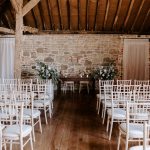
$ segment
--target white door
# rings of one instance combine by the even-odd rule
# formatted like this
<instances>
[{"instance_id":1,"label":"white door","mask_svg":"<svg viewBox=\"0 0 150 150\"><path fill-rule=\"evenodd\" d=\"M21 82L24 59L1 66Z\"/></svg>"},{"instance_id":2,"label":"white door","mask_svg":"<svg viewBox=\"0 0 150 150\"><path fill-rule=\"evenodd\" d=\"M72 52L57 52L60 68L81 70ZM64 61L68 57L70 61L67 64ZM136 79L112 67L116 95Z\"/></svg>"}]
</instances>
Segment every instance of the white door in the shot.
<instances>
[{"instance_id":1,"label":"white door","mask_svg":"<svg viewBox=\"0 0 150 150\"><path fill-rule=\"evenodd\" d=\"M7 38L0 38L0 78L2 78L13 79L14 77L14 60L15 44L15 38L9 38L5 37Z\"/></svg>"},{"instance_id":2,"label":"white door","mask_svg":"<svg viewBox=\"0 0 150 150\"><path fill-rule=\"evenodd\" d=\"M123 60L123 79L130 79L135 80L133 79L140 80L149 79L149 39L125 39L124 42Z\"/></svg>"}]
</instances>

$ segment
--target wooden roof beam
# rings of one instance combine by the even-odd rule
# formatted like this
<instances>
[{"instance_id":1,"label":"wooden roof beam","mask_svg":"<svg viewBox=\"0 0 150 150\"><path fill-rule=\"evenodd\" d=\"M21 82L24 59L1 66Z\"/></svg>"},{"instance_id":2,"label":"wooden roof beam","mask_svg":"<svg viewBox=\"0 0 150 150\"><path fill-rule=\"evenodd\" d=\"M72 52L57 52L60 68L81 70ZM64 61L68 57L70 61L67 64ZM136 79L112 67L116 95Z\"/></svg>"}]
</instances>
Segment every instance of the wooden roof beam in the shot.
<instances>
[{"instance_id":1,"label":"wooden roof beam","mask_svg":"<svg viewBox=\"0 0 150 150\"><path fill-rule=\"evenodd\" d=\"M150 8L142 24L140 30L140 34L142 32L146 21L148 18L150 14Z\"/></svg>"},{"instance_id":2,"label":"wooden roof beam","mask_svg":"<svg viewBox=\"0 0 150 150\"><path fill-rule=\"evenodd\" d=\"M30 1L23 7L22 14L24 16L35 6L37 5L40 0L32 0Z\"/></svg>"},{"instance_id":3,"label":"wooden roof beam","mask_svg":"<svg viewBox=\"0 0 150 150\"><path fill-rule=\"evenodd\" d=\"M86 16L85 21L86 19L85 24L86 22L85 27L86 25L85 30L88 30L89 27L88 22L88 10L89 0L86 0L86 14L85 18Z\"/></svg>"},{"instance_id":4,"label":"wooden roof beam","mask_svg":"<svg viewBox=\"0 0 150 150\"><path fill-rule=\"evenodd\" d=\"M59 0L57 0L57 4L58 12L59 22L60 26L59 24L59 29L62 30L62 26L61 13Z\"/></svg>"},{"instance_id":5,"label":"wooden roof beam","mask_svg":"<svg viewBox=\"0 0 150 150\"><path fill-rule=\"evenodd\" d=\"M2 27L0 27L0 32L5 33L11 34L15 34L15 31L14 30Z\"/></svg>"},{"instance_id":6,"label":"wooden roof beam","mask_svg":"<svg viewBox=\"0 0 150 150\"><path fill-rule=\"evenodd\" d=\"M70 4L69 0L67 0L67 11L68 23L68 28L70 31Z\"/></svg>"},{"instance_id":7,"label":"wooden roof beam","mask_svg":"<svg viewBox=\"0 0 150 150\"><path fill-rule=\"evenodd\" d=\"M93 29L95 32L96 28L96 21L97 15L97 11L99 4L99 0L97 0L96 3L96 8L95 13L94 24Z\"/></svg>"},{"instance_id":8,"label":"wooden roof beam","mask_svg":"<svg viewBox=\"0 0 150 150\"><path fill-rule=\"evenodd\" d=\"M131 0L131 1L128 11L125 21L123 27L123 29L125 29L128 21L129 19L130 13L131 15L131 11L133 7L133 5L135 0Z\"/></svg>"},{"instance_id":9,"label":"wooden roof beam","mask_svg":"<svg viewBox=\"0 0 150 150\"><path fill-rule=\"evenodd\" d=\"M23 28L23 32L36 33L38 33L39 30L37 28L33 28L28 26L24 26Z\"/></svg>"},{"instance_id":10,"label":"wooden roof beam","mask_svg":"<svg viewBox=\"0 0 150 150\"><path fill-rule=\"evenodd\" d=\"M109 0L107 0L107 4L106 8L104 21L103 28L105 30L107 20L108 16L109 7L110 3Z\"/></svg>"},{"instance_id":11,"label":"wooden roof beam","mask_svg":"<svg viewBox=\"0 0 150 150\"><path fill-rule=\"evenodd\" d=\"M119 4L117 10L117 11L114 22L112 28L113 29L117 28L116 27L116 22L117 24L119 14L121 9L122 1L123 0L119 0Z\"/></svg>"},{"instance_id":12,"label":"wooden roof beam","mask_svg":"<svg viewBox=\"0 0 150 150\"><path fill-rule=\"evenodd\" d=\"M131 30L132 32L134 29L134 27L138 18L139 18L139 15L144 4L145 0L142 0L140 7L134 21L132 25Z\"/></svg>"},{"instance_id":13,"label":"wooden roof beam","mask_svg":"<svg viewBox=\"0 0 150 150\"><path fill-rule=\"evenodd\" d=\"M16 0L10 0L12 5L15 10L16 13L20 12L19 11L19 5L20 5L18 1Z\"/></svg>"}]
</instances>

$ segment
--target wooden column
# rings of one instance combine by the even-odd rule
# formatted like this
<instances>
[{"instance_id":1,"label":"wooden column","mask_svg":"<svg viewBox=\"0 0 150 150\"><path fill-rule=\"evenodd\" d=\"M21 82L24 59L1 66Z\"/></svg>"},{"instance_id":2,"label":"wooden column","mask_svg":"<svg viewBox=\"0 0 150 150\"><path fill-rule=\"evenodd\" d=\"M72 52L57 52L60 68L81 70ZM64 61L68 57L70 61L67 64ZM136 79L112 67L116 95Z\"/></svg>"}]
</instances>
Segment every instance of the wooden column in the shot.
<instances>
[{"instance_id":1,"label":"wooden column","mask_svg":"<svg viewBox=\"0 0 150 150\"><path fill-rule=\"evenodd\" d=\"M23 4L23 0L16 0L16 4L15 4L18 9L16 12L16 27L15 31L16 29L15 40L15 57L14 61L15 59L14 66L14 74L15 78L21 78L21 55L22 47L23 31L23 19L22 10Z\"/></svg>"},{"instance_id":2,"label":"wooden column","mask_svg":"<svg viewBox=\"0 0 150 150\"><path fill-rule=\"evenodd\" d=\"M14 66L14 74L15 78L21 78L21 54L23 46L22 44L23 36L23 32L24 28L23 23L23 16L27 14L40 0L30 0L23 8L23 0L11 0L11 3L14 9L15 9L16 15L16 24L15 45L15 57L14 61L15 59Z\"/></svg>"}]
</instances>

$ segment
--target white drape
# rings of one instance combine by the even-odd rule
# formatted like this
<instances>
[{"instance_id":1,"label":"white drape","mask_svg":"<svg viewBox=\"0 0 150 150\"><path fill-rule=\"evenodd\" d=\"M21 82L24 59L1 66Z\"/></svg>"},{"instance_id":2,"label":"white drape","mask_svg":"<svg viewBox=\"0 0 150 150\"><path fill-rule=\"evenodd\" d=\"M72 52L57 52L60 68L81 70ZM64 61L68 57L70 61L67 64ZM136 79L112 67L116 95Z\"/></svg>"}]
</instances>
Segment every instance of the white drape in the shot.
<instances>
[{"instance_id":1,"label":"white drape","mask_svg":"<svg viewBox=\"0 0 150 150\"><path fill-rule=\"evenodd\" d=\"M124 42L123 63L123 78L126 79L130 79L135 80L133 79L141 80L148 79L149 77L149 44L149 40L147 39L125 39Z\"/></svg>"},{"instance_id":2,"label":"white drape","mask_svg":"<svg viewBox=\"0 0 150 150\"><path fill-rule=\"evenodd\" d=\"M2 78L13 79L14 77L14 60L15 44L15 38L0 38L0 78Z\"/></svg>"}]
</instances>

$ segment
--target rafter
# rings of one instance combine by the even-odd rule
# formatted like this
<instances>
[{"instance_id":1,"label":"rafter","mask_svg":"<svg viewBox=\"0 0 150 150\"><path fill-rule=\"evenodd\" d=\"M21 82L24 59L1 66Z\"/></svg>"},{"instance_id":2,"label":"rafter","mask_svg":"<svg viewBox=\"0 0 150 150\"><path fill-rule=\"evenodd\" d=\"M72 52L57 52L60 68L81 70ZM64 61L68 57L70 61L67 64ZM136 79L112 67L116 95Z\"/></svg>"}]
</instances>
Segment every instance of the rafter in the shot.
<instances>
[{"instance_id":1,"label":"rafter","mask_svg":"<svg viewBox=\"0 0 150 150\"><path fill-rule=\"evenodd\" d=\"M28 26L24 26L23 28L23 32L36 33L38 33L39 30L37 28L33 28Z\"/></svg>"},{"instance_id":2,"label":"rafter","mask_svg":"<svg viewBox=\"0 0 150 150\"><path fill-rule=\"evenodd\" d=\"M2 27L0 27L0 32L5 33L11 34L15 34L15 31L14 30Z\"/></svg>"},{"instance_id":3,"label":"rafter","mask_svg":"<svg viewBox=\"0 0 150 150\"><path fill-rule=\"evenodd\" d=\"M42 27L45 31L46 28L46 25L44 21L43 10L41 4L41 2L39 2L38 5L39 12L41 19L42 23Z\"/></svg>"},{"instance_id":4,"label":"rafter","mask_svg":"<svg viewBox=\"0 0 150 150\"><path fill-rule=\"evenodd\" d=\"M61 13L60 7L59 0L57 0L57 5L58 11L59 23L60 25L59 26L60 30L62 30L62 26Z\"/></svg>"},{"instance_id":5,"label":"rafter","mask_svg":"<svg viewBox=\"0 0 150 150\"><path fill-rule=\"evenodd\" d=\"M132 8L133 8L133 5L135 0L131 0L131 1L128 11L125 21L123 27L125 29L130 16Z\"/></svg>"},{"instance_id":6,"label":"rafter","mask_svg":"<svg viewBox=\"0 0 150 150\"><path fill-rule=\"evenodd\" d=\"M150 14L150 8L142 24L140 29L140 33L141 33L144 27L145 23L148 18Z\"/></svg>"},{"instance_id":7,"label":"rafter","mask_svg":"<svg viewBox=\"0 0 150 150\"><path fill-rule=\"evenodd\" d=\"M85 21L86 25L85 30L88 30L88 8L89 0L86 0L86 14L85 18L86 16L85 20L87 21Z\"/></svg>"},{"instance_id":8,"label":"rafter","mask_svg":"<svg viewBox=\"0 0 150 150\"><path fill-rule=\"evenodd\" d=\"M77 0L77 4L78 14L78 31L80 28L80 14L79 16L80 12L80 2L81 1Z\"/></svg>"},{"instance_id":9,"label":"rafter","mask_svg":"<svg viewBox=\"0 0 150 150\"><path fill-rule=\"evenodd\" d=\"M32 0L30 1L23 7L22 14L24 16L35 6L37 5L40 0Z\"/></svg>"},{"instance_id":10,"label":"rafter","mask_svg":"<svg viewBox=\"0 0 150 150\"><path fill-rule=\"evenodd\" d=\"M69 0L67 0L67 11L68 23L68 28L70 31L70 4Z\"/></svg>"},{"instance_id":11,"label":"rafter","mask_svg":"<svg viewBox=\"0 0 150 150\"><path fill-rule=\"evenodd\" d=\"M50 24L50 28L53 29L52 22L51 10L50 7L49 0L46 0L46 1L48 12Z\"/></svg>"},{"instance_id":12,"label":"rafter","mask_svg":"<svg viewBox=\"0 0 150 150\"><path fill-rule=\"evenodd\" d=\"M95 15L93 28L94 32L96 29L96 21L97 15L97 11L99 4L99 0L96 1L96 6Z\"/></svg>"},{"instance_id":13,"label":"rafter","mask_svg":"<svg viewBox=\"0 0 150 150\"><path fill-rule=\"evenodd\" d=\"M13 7L18 14L19 11L19 6L20 8L19 4L20 5L18 1L16 0L10 0Z\"/></svg>"},{"instance_id":14,"label":"rafter","mask_svg":"<svg viewBox=\"0 0 150 150\"><path fill-rule=\"evenodd\" d=\"M106 8L104 21L103 28L105 31L106 23L107 21L109 8L110 4L109 0L107 0L107 4Z\"/></svg>"},{"instance_id":15,"label":"rafter","mask_svg":"<svg viewBox=\"0 0 150 150\"><path fill-rule=\"evenodd\" d=\"M116 27L116 22L117 24L119 14L121 9L122 1L123 0L119 0L119 5L118 6L116 15L114 21L112 28L114 30Z\"/></svg>"},{"instance_id":16,"label":"rafter","mask_svg":"<svg viewBox=\"0 0 150 150\"><path fill-rule=\"evenodd\" d=\"M134 27L138 18L139 18L139 15L144 4L145 0L142 0L140 7L134 21L132 25L131 30L132 32L134 29Z\"/></svg>"}]
</instances>

